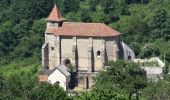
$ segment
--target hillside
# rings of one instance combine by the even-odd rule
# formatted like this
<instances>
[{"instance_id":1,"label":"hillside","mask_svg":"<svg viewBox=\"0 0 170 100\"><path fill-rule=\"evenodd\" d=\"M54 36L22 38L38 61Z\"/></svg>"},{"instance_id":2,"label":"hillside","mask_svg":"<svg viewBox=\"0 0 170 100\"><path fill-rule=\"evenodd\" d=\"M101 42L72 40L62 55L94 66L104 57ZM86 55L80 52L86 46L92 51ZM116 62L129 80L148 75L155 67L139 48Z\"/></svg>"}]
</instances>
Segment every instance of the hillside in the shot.
<instances>
[{"instance_id":1,"label":"hillside","mask_svg":"<svg viewBox=\"0 0 170 100\"><path fill-rule=\"evenodd\" d=\"M120 38L122 40L130 46L135 52L137 58L149 58L155 56L159 56L163 60L164 54L168 67L170 63L170 0L35 0L0 0L0 75L2 74L4 78L9 78L14 75L18 75L22 77L26 76L30 76L34 77L39 67L41 67L41 47L44 41L44 33L46 25L46 20L53 6L52 1L54 1L58 6L63 15L67 21L73 21L105 23L114 29L121 32L122 34Z\"/></svg>"}]
</instances>

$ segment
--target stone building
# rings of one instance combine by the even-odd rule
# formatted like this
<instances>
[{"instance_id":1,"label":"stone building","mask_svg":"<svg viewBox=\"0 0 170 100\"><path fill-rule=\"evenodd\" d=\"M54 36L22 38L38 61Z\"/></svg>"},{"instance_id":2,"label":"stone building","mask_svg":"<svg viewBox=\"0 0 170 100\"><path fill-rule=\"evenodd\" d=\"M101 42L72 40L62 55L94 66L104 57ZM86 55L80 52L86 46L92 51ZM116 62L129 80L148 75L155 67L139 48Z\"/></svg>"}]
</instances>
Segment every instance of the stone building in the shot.
<instances>
[{"instance_id":1,"label":"stone building","mask_svg":"<svg viewBox=\"0 0 170 100\"><path fill-rule=\"evenodd\" d=\"M120 42L118 37L122 34L121 33L111 28L103 23L94 23L72 22L66 22L64 18L63 18L56 5L55 5L52 11L47 19L47 27L45 33L45 42L43 46L42 47L42 65L45 69L50 71L61 65L63 65L67 66L71 64L74 68L73 72L75 77L73 82L76 88L77 87L87 89L91 87L93 83L92 77L94 77L98 72L104 68L106 63L110 60L116 61L118 59L124 59L124 55L128 56L128 58L133 59L134 57L134 53L128 54L125 53L129 50L129 46L125 51L121 41ZM134 51L129 51L132 52Z\"/></svg>"}]
</instances>

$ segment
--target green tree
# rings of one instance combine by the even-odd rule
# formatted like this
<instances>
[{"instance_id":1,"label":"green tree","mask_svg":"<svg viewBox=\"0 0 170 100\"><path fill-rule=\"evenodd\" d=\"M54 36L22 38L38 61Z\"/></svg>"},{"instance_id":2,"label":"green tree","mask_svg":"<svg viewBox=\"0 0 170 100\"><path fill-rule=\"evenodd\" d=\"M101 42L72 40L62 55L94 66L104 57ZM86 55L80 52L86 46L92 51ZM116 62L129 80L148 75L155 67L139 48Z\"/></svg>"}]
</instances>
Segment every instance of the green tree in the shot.
<instances>
[{"instance_id":1,"label":"green tree","mask_svg":"<svg viewBox=\"0 0 170 100\"><path fill-rule=\"evenodd\" d=\"M142 92L143 97L148 100L161 100L159 99L164 100L169 100L170 98L169 94L170 94L169 88L170 90L170 84L169 80L162 80L161 82L161 80L157 82L150 82L150 84L148 84L147 88L145 88Z\"/></svg>"},{"instance_id":2,"label":"green tree","mask_svg":"<svg viewBox=\"0 0 170 100\"><path fill-rule=\"evenodd\" d=\"M96 0L90 0L89 2L90 10L95 11L96 11L96 4L99 2Z\"/></svg>"},{"instance_id":3,"label":"green tree","mask_svg":"<svg viewBox=\"0 0 170 100\"><path fill-rule=\"evenodd\" d=\"M160 55L160 51L155 45L148 43L149 44L145 44L144 46L141 50L140 57L142 58L149 57L147 58L154 56L159 56Z\"/></svg>"},{"instance_id":4,"label":"green tree","mask_svg":"<svg viewBox=\"0 0 170 100\"><path fill-rule=\"evenodd\" d=\"M64 5L63 9L64 13L75 12L77 12L80 7L79 3L80 5L80 0L64 0L63 7Z\"/></svg>"},{"instance_id":5,"label":"green tree","mask_svg":"<svg viewBox=\"0 0 170 100\"><path fill-rule=\"evenodd\" d=\"M111 89L101 89L97 88L99 89L94 89L90 91L85 93L79 97L73 97L73 100L128 100L128 99L127 95L124 95L114 91Z\"/></svg>"},{"instance_id":6,"label":"green tree","mask_svg":"<svg viewBox=\"0 0 170 100\"><path fill-rule=\"evenodd\" d=\"M34 77L26 75L22 75L22 78L21 75L13 74L13 75L8 78L8 79L3 80L2 79L0 76L0 81L1 79L3 83L4 84L0 84L0 85L4 87L0 87L1 88L0 95L1 93L0 99L5 100L7 99L14 100L18 99L23 100L55 100L59 99L60 100L64 100L67 96L65 91L57 84L55 84L53 85L46 82L42 83L37 82L37 79Z\"/></svg>"},{"instance_id":7,"label":"green tree","mask_svg":"<svg viewBox=\"0 0 170 100\"><path fill-rule=\"evenodd\" d=\"M87 10L85 10L81 12L81 20L84 22L92 22L92 17L91 19L90 12Z\"/></svg>"},{"instance_id":8,"label":"green tree","mask_svg":"<svg viewBox=\"0 0 170 100\"><path fill-rule=\"evenodd\" d=\"M169 39L170 37L169 33L170 35L170 28L169 30L170 26L170 22L167 15L167 11L164 9L158 9L155 13L153 21L153 25L154 31L153 30L154 34L154 38L160 38Z\"/></svg>"},{"instance_id":9,"label":"green tree","mask_svg":"<svg viewBox=\"0 0 170 100\"><path fill-rule=\"evenodd\" d=\"M147 78L146 77L146 72L140 68L137 64L130 62L126 62L120 61L112 62L112 61L108 63L108 67L109 66L106 70L101 72L96 79L95 83L95 87L97 88L104 89L111 89L115 91L120 91L118 92L128 94L130 100L131 99L132 99L134 93L137 100L139 100L140 90L146 87Z\"/></svg>"}]
</instances>

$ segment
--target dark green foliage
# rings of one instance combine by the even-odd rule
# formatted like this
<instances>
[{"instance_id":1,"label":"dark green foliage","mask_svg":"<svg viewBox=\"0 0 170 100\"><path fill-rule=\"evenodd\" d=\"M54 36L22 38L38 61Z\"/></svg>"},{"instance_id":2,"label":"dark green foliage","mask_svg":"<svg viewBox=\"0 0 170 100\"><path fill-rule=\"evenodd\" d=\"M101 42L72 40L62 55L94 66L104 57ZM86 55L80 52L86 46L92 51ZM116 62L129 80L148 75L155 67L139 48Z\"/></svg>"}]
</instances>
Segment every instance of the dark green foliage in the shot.
<instances>
[{"instance_id":1,"label":"dark green foliage","mask_svg":"<svg viewBox=\"0 0 170 100\"><path fill-rule=\"evenodd\" d=\"M0 0L0 67L1 72L6 75L11 77L7 78L0 74L0 95L0 99L30 99L59 99L63 100L66 93L59 89L57 85L53 86L46 83L39 84L33 79L29 77L34 76L37 71L37 67L33 68L30 66L36 62L40 62L41 49L44 39L44 33L46 25L45 19L41 18L47 18L52 8L52 3L53 1L58 5L59 9L64 16L68 21L99 22L107 24L116 30L122 32L121 39L127 43L135 52L137 57L141 57L143 58L148 57L158 56L163 59L165 53L165 59L168 67L170 62L170 17L170 1L168 0ZM97 100L114 99L124 99L133 94L138 94L145 86L146 81L144 72L136 65L122 62L118 62L109 64L112 67L101 73L100 79L97 80L98 84L96 84L95 89L80 97L76 97L75 99L85 100L89 98ZM165 98L170 96L166 95L170 93L168 91L169 87L168 81L157 84L153 83L144 89L146 89L146 94L140 92L143 97L148 99L155 100L158 98ZM16 60L16 63L6 64L13 60ZM167 66L164 72L167 74L168 72L168 68ZM15 73L19 73L20 75L10 76ZM17 63L20 59L23 63ZM43 94L47 97L42 98ZM165 74L166 78L169 77ZM3 67L5 69L2 71ZM29 68L30 70L26 69Z\"/></svg>"},{"instance_id":2,"label":"dark green foliage","mask_svg":"<svg viewBox=\"0 0 170 100\"><path fill-rule=\"evenodd\" d=\"M86 10L84 10L83 12L82 10L81 16L81 20L84 22L92 22L92 19L90 15L90 11Z\"/></svg>"},{"instance_id":3,"label":"dark green foliage","mask_svg":"<svg viewBox=\"0 0 170 100\"><path fill-rule=\"evenodd\" d=\"M149 43L145 45L144 48L142 48L140 55L141 58L147 58L148 56L148 58L152 56L159 56L160 54L160 52L158 48L152 44L149 44Z\"/></svg>"},{"instance_id":4,"label":"dark green foliage","mask_svg":"<svg viewBox=\"0 0 170 100\"><path fill-rule=\"evenodd\" d=\"M154 23L153 21L154 26L153 24L155 30L154 31L154 38L160 38L169 39L170 35L170 28L169 30L170 26L170 20L169 22L170 19L167 18L167 13L165 9L161 9L157 10L154 16Z\"/></svg>"},{"instance_id":5,"label":"dark green foliage","mask_svg":"<svg viewBox=\"0 0 170 100\"><path fill-rule=\"evenodd\" d=\"M127 1L125 2L129 4L138 3L144 3L144 4L149 2L149 0L124 0Z\"/></svg>"},{"instance_id":6,"label":"dark green foliage","mask_svg":"<svg viewBox=\"0 0 170 100\"><path fill-rule=\"evenodd\" d=\"M38 53L40 50L41 45L42 45L45 27L45 21L43 21L43 24L41 20L37 21L36 21L34 22L35 19L39 19L43 17L47 17L50 11L51 11L51 7L52 7L49 0L30 0L8 0L6 1L2 0L1 2L5 5L6 9L2 9L2 13L0 13L0 56L4 58L7 56L9 62L9 59L18 58L23 57L21 58L27 57L31 57L35 54L36 57L38 55L37 59L38 57L39 59L40 53ZM35 24L35 22L37 23L37 25L33 25Z\"/></svg>"},{"instance_id":7,"label":"dark green foliage","mask_svg":"<svg viewBox=\"0 0 170 100\"><path fill-rule=\"evenodd\" d=\"M74 12L78 11L78 10L80 7L79 2L80 4L80 0L64 0L63 6L64 10L63 8L64 13Z\"/></svg>"},{"instance_id":8,"label":"dark green foliage","mask_svg":"<svg viewBox=\"0 0 170 100\"><path fill-rule=\"evenodd\" d=\"M120 15L125 14L126 14L127 10L126 8L127 6L124 0L101 0L101 5L103 9L103 11L108 17L105 18L105 20L110 20L109 23L114 22L119 20Z\"/></svg>"},{"instance_id":9,"label":"dark green foliage","mask_svg":"<svg viewBox=\"0 0 170 100\"><path fill-rule=\"evenodd\" d=\"M90 0L89 4L91 12L92 11L96 11L96 5L98 4L98 0Z\"/></svg>"},{"instance_id":10,"label":"dark green foliage","mask_svg":"<svg viewBox=\"0 0 170 100\"><path fill-rule=\"evenodd\" d=\"M128 100L128 99L127 95L124 95L114 91L111 89L92 89L94 90L85 93L79 97L74 97L73 100Z\"/></svg>"},{"instance_id":11,"label":"dark green foliage","mask_svg":"<svg viewBox=\"0 0 170 100\"><path fill-rule=\"evenodd\" d=\"M19 75L14 75L10 77L7 79L3 79L3 75L0 75L0 89L1 87L0 96L1 94L0 99L5 100L3 99L17 100L15 99L28 100L60 100L64 100L65 97L66 99L66 94L63 89L58 86L57 84L53 85L52 85L48 83L40 83L36 81L37 79L33 77L24 75L22 77Z\"/></svg>"},{"instance_id":12,"label":"dark green foliage","mask_svg":"<svg viewBox=\"0 0 170 100\"><path fill-rule=\"evenodd\" d=\"M35 20L29 32L29 36L28 34L26 38L26 35L25 38L20 39L20 41L21 43L15 47L13 55L14 57L18 57L18 56L22 58L31 57L33 57L33 55L38 57L39 59L40 57L40 49L44 39L43 34L45 30L44 30L46 26L45 25L45 21L43 20Z\"/></svg>"},{"instance_id":13,"label":"dark green foliage","mask_svg":"<svg viewBox=\"0 0 170 100\"><path fill-rule=\"evenodd\" d=\"M170 85L169 80L165 80L163 81L159 81L155 83L156 82L150 82L150 84L146 87L148 88L144 89L143 93L142 91L143 97L145 97L145 99L150 100L158 100L162 99L165 100L169 100L170 98L169 94L170 94L169 88L170 90Z\"/></svg>"},{"instance_id":14,"label":"dark green foliage","mask_svg":"<svg viewBox=\"0 0 170 100\"><path fill-rule=\"evenodd\" d=\"M141 50L140 52L140 46L138 42L132 42L130 45L130 46L134 51L136 56L140 54Z\"/></svg>"},{"instance_id":15,"label":"dark green foliage","mask_svg":"<svg viewBox=\"0 0 170 100\"><path fill-rule=\"evenodd\" d=\"M106 71L101 72L97 78L96 77L95 86L96 88L105 89L112 89L114 91L118 91L123 93L128 94L129 98L133 99L132 98L134 93L136 95L136 99L139 99L139 91L144 88L146 87L147 80L146 77L146 72L139 67L139 66L134 63L129 62L117 61L115 62L109 62L108 66L111 66L107 68Z\"/></svg>"},{"instance_id":16,"label":"dark green foliage","mask_svg":"<svg viewBox=\"0 0 170 100\"><path fill-rule=\"evenodd\" d=\"M23 19L28 19L26 20L30 19L29 20L41 18L48 15L51 10L51 6L52 7L49 0L28 0L30 1L26 0L12 0L10 7L10 19L14 21L14 23L18 23Z\"/></svg>"}]
</instances>

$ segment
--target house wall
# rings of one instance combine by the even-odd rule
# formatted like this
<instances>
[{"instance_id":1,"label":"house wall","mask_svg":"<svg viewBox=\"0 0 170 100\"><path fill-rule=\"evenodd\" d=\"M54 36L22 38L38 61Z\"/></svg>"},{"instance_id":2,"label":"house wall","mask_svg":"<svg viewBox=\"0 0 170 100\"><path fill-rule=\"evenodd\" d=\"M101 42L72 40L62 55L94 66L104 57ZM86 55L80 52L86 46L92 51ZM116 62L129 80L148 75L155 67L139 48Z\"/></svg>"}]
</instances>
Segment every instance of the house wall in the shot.
<instances>
[{"instance_id":1,"label":"house wall","mask_svg":"<svg viewBox=\"0 0 170 100\"><path fill-rule=\"evenodd\" d=\"M118 58L118 54L117 53L118 49L117 44L117 38L115 37L116 38L112 37L109 37L105 39L106 45L106 55L108 60L111 60L116 61Z\"/></svg>"},{"instance_id":2,"label":"house wall","mask_svg":"<svg viewBox=\"0 0 170 100\"><path fill-rule=\"evenodd\" d=\"M62 75L64 74L62 73L58 70L57 69L50 75L49 75L48 79L49 83L54 84L57 82L59 82L59 84L62 88L63 87L64 90L66 90L67 85L66 87L67 84L67 80L66 76Z\"/></svg>"},{"instance_id":3,"label":"house wall","mask_svg":"<svg viewBox=\"0 0 170 100\"><path fill-rule=\"evenodd\" d=\"M92 58L90 58L91 59L93 63L92 62L93 71L99 71L103 66L103 59L107 60L117 60L117 49L116 38L110 37L104 37L106 38L100 37L78 37L60 36L55 36L51 34L46 34L45 39L46 43L48 43L49 55L49 68L52 69L62 64L65 59L70 59L71 63L73 63L73 45L77 45L77 57L78 57L76 61L78 65L78 70L81 71L88 71L91 65L89 65L89 52L89 47L92 47ZM102 51L105 51L105 58L102 58L101 55ZM100 51L100 56L97 56L97 51Z\"/></svg>"},{"instance_id":4,"label":"house wall","mask_svg":"<svg viewBox=\"0 0 170 100\"><path fill-rule=\"evenodd\" d=\"M97 51L102 51L105 47L105 38L99 38L83 37L76 37L76 42L74 39L75 37L68 37L64 36L66 37L61 37L61 62L63 65L63 61L67 58L71 60L72 63L73 59L73 55L72 51L73 49L73 45L77 45L77 49L78 59L77 58L78 66L78 70L87 71L89 69L88 60L89 62L88 54L88 50L91 45L93 49L93 51L92 52L94 65L95 67L94 66L94 71L99 71L101 69L103 65L102 64L102 60L101 56L97 56ZM114 41L114 39L111 40ZM113 43L112 45L114 45Z\"/></svg>"},{"instance_id":5,"label":"house wall","mask_svg":"<svg viewBox=\"0 0 170 100\"><path fill-rule=\"evenodd\" d=\"M77 45L78 59L78 70L88 70L88 52L89 42L89 38L85 37L77 37Z\"/></svg>"},{"instance_id":6,"label":"house wall","mask_svg":"<svg viewBox=\"0 0 170 100\"><path fill-rule=\"evenodd\" d=\"M49 54L48 49L48 43L44 43L42 47L42 51L41 49L42 53L42 66L48 69L49 60L47 59L49 59L48 52Z\"/></svg>"},{"instance_id":7,"label":"house wall","mask_svg":"<svg viewBox=\"0 0 170 100\"><path fill-rule=\"evenodd\" d=\"M48 43L48 48L49 54L48 52L49 62L49 68L51 69L55 68L56 64L55 66L55 53L57 52L54 51L55 47L54 49L55 45L55 39L56 39L54 35L50 34L46 34L45 37L45 42Z\"/></svg>"},{"instance_id":8,"label":"house wall","mask_svg":"<svg viewBox=\"0 0 170 100\"><path fill-rule=\"evenodd\" d=\"M94 67L95 65L94 69L95 71L99 71L103 66L102 64L102 60L101 56L98 56L97 55L97 51L100 51L100 55L101 55L102 50L106 47L105 46L103 43L105 41L104 38L93 38L93 46L94 60Z\"/></svg>"},{"instance_id":9,"label":"house wall","mask_svg":"<svg viewBox=\"0 0 170 100\"><path fill-rule=\"evenodd\" d=\"M61 53L60 51L61 55L61 64L65 64L63 63L66 58L67 60L67 58L71 60L72 63L72 53L73 41L72 37L61 37L61 41L60 39L61 43Z\"/></svg>"}]
</instances>

